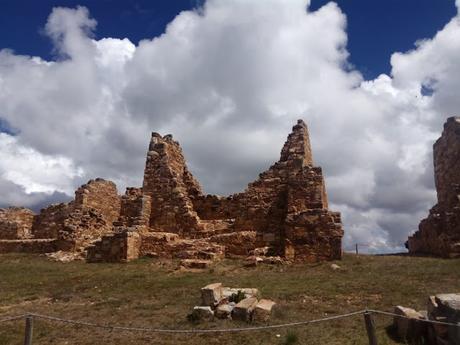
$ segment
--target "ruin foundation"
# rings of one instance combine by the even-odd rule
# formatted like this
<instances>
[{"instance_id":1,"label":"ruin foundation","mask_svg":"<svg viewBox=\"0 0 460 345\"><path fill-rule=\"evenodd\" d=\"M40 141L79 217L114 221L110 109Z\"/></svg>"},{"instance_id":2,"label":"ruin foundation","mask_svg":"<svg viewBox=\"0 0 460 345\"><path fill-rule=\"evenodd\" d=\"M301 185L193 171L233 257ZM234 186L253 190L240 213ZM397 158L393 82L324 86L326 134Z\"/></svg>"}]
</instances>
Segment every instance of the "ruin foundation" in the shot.
<instances>
[{"instance_id":1,"label":"ruin foundation","mask_svg":"<svg viewBox=\"0 0 460 345\"><path fill-rule=\"evenodd\" d=\"M36 247L34 251L57 250L81 253L90 262L118 262L127 261L146 255L163 258L175 258L185 260L193 266L193 260L208 262L224 257L245 256L261 253L267 256L278 256L286 260L308 262L340 259L342 254L341 243L343 232L339 213L329 211L326 191L321 168L313 166L313 162L307 125L300 119L289 136L282 150L280 159L246 188L244 192L224 197L213 195L204 195L199 184L187 167L180 145L170 135L162 136L157 133L152 133L146 160L143 184L141 188L127 188L125 195L119 197L116 187L112 182L101 179L92 180L78 189L72 202L48 206L35 216L30 210L19 208L0 209L0 238L2 242L15 241L16 244L0 244L0 252L5 248L23 248L17 242L28 241L26 247Z\"/></svg>"},{"instance_id":2,"label":"ruin foundation","mask_svg":"<svg viewBox=\"0 0 460 345\"><path fill-rule=\"evenodd\" d=\"M410 236L406 244L410 254L426 254L444 257L460 257L460 117L450 117L444 125L442 136L438 139L434 145L434 160L435 182L438 202L430 211L428 217L422 220L419 225L419 229L414 235Z\"/></svg>"}]
</instances>

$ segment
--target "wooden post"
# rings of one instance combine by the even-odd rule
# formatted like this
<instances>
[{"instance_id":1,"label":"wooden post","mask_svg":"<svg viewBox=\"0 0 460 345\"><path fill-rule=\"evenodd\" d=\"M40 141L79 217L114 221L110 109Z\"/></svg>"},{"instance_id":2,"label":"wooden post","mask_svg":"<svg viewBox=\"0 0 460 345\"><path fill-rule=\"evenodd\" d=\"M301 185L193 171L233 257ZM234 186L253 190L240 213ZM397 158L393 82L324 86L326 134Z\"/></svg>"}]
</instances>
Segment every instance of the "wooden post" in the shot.
<instances>
[{"instance_id":1,"label":"wooden post","mask_svg":"<svg viewBox=\"0 0 460 345\"><path fill-rule=\"evenodd\" d=\"M356 243L355 248L356 255L358 255L358 243Z\"/></svg>"},{"instance_id":2,"label":"wooden post","mask_svg":"<svg viewBox=\"0 0 460 345\"><path fill-rule=\"evenodd\" d=\"M369 345L378 345L377 340L374 323L372 316L370 312L366 311L364 314L364 317L366 329L369 341Z\"/></svg>"},{"instance_id":3,"label":"wooden post","mask_svg":"<svg viewBox=\"0 0 460 345\"><path fill-rule=\"evenodd\" d=\"M24 341L24 345L32 345L33 329L33 317L29 315L27 317L26 315L25 334Z\"/></svg>"}]
</instances>

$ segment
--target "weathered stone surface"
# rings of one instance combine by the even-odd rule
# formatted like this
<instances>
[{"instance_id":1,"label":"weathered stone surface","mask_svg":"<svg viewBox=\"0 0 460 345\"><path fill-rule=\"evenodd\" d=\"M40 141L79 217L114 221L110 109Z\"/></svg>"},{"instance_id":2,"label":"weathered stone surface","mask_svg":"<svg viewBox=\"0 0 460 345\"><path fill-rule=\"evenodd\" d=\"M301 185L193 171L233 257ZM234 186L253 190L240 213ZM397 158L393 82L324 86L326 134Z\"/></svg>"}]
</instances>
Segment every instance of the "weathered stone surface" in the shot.
<instances>
[{"instance_id":1,"label":"weathered stone surface","mask_svg":"<svg viewBox=\"0 0 460 345\"><path fill-rule=\"evenodd\" d=\"M214 311L208 306L195 306L190 316L189 315L189 319L196 321L212 321L214 318Z\"/></svg>"},{"instance_id":2,"label":"weathered stone surface","mask_svg":"<svg viewBox=\"0 0 460 345\"><path fill-rule=\"evenodd\" d=\"M87 247L87 251L86 260L89 262L128 262L139 257L140 240L141 241L138 231L134 228L127 228L121 230L121 231L112 235L103 236L100 241L94 242L92 246Z\"/></svg>"},{"instance_id":3,"label":"weathered stone surface","mask_svg":"<svg viewBox=\"0 0 460 345\"><path fill-rule=\"evenodd\" d=\"M217 304L222 298L222 283L214 283L206 286L201 289L202 304L206 306L213 306Z\"/></svg>"},{"instance_id":4,"label":"weathered stone surface","mask_svg":"<svg viewBox=\"0 0 460 345\"><path fill-rule=\"evenodd\" d=\"M12 253L16 252L31 253L46 253L53 252L58 250L58 245L56 239L22 239L20 240L0 240L0 253Z\"/></svg>"},{"instance_id":5,"label":"weathered stone surface","mask_svg":"<svg viewBox=\"0 0 460 345\"><path fill-rule=\"evenodd\" d=\"M445 257L460 257L460 117L450 117L444 125L444 129L442 135L434 145L434 161L435 181L437 192L438 203L430 210L428 217L420 222L419 229L414 235L410 236L406 244L411 254L427 254Z\"/></svg>"},{"instance_id":6,"label":"weathered stone surface","mask_svg":"<svg viewBox=\"0 0 460 345\"><path fill-rule=\"evenodd\" d=\"M262 299L261 298L255 307L253 314L253 321L262 321L264 322L269 320L272 312L273 308L276 304L275 302L267 299Z\"/></svg>"},{"instance_id":7,"label":"weathered stone surface","mask_svg":"<svg viewBox=\"0 0 460 345\"><path fill-rule=\"evenodd\" d=\"M222 304L217 306L215 312L215 316L220 319L230 319L232 314L233 308L234 310L235 304L233 303L230 303L226 304Z\"/></svg>"},{"instance_id":8,"label":"weathered stone surface","mask_svg":"<svg viewBox=\"0 0 460 345\"><path fill-rule=\"evenodd\" d=\"M0 209L0 239L26 239L32 237L32 226L34 215L32 211L26 208L18 207L11 207L4 209Z\"/></svg>"},{"instance_id":9,"label":"weathered stone surface","mask_svg":"<svg viewBox=\"0 0 460 345\"><path fill-rule=\"evenodd\" d=\"M280 160L260 175L257 180L249 184L244 192L225 197L203 195L199 184L187 168L181 147L170 135L161 136L157 133L152 133L146 161L142 188L128 188L123 196L119 197L115 183L97 178L78 188L72 202L49 206L41 211L39 215L28 215L15 222L13 214L2 218L0 211L0 236L28 236L28 230L32 238L55 239L59 250L83 253L86 249L88 261L126 261L145 255L161 258L174 258L183 259L182 264L188 267L207 267L211 262L225 257L246 256L256 253L255 248L263 248L262 262L281 263L285 260L310 261L341 259L341 240L343 235L340 214L329 211L324 181L321 168L313 166L313 162L307 125L300 119L293 129L281 151ZM21 230L2 230L2 224L22 224Z\"/></svg>"},{"instance_id":10,"label":"weathered stone surface","mask_svg":"<svg viewBox=\"0 0 460 345\"><path fill-rule=\"evenodd\" d=\"M143 192L150 197L154 206L151 210L150 221L150 226L154 229L160 229L163 231L177 233L186 236L201 229L199 223L199 219L193 208L192 198L202 194L201 188L187 168L179 143L173 140L171 135L161 136L157 133L152 133L144 174L143 188Z\"/></svg>"},{"instance_id":11,"label":"weathered stone surface","mask_svg":"<svg viewBox=\"0 0 460 345\"><path fill-rule=\"evenodd\" d=\"M394 317L394 324L397 330L398 336L401 340L409 341L415 339L419 335L420 331L421 324L417 320L423 319L423 315L415 310L410 308L406 308L401 306L395 306L394 313L403 317Z\"/></svg>"},{"instance_id":12,"label":"weathered stone surface","mask_svg":"<svg viewBox=\"0 0 460 345\"><path fill-rule=\"evenodd\" d=\"M249 321L251 321L252 317L252 314L258 302L256 297L250 297L244 299L235 305L235 306L232 312L232 318L236 320Z\"/></svg>"},{"instance_id":13,"label":"weathered stone surface","mask_svg":"<svg viewBox=\"0 0 460 345\"><path fill-rule=\"evenodd\" d=\"M180 261L180 266L190 269L204 269L209 268L212 262L213 261L208 260L190 259L185 259Z\"/></svg>"}]
</instances>

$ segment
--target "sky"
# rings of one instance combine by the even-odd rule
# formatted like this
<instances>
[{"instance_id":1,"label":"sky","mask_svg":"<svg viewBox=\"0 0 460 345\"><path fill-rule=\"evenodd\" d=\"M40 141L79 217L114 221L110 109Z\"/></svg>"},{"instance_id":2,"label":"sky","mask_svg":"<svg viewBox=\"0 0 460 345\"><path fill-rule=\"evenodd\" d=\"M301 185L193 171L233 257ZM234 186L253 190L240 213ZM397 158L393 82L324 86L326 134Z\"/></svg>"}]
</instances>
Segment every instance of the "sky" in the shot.
<instances>
[{"instance_id":1,"label":"sky","mask_svg":"<svg viewBox=\"0 0 460 345\"><path fill-rule=\"evenodd\" d=\"M403 250L403 244L436 201L432 162L432 147L447 117L458 114L460 99L457 94L460 84L460 33L459 0L393 0L383 1L345 0L334 2L319 0L278 0L136 1L4 1L0 2L0 206L23 205L37 210L49 203L70 200L75 188L91 178L102 177L115 181L121 194L126 186L140 186L150 132L171 133L181 143L190 168L207 192L224 195L238 192L276 160L288 133L299 117L309 125L315 164L323 167L331 208L343 213L345 250L362 242L370 252L389 252Z\"/></svg>"}]
</instances>

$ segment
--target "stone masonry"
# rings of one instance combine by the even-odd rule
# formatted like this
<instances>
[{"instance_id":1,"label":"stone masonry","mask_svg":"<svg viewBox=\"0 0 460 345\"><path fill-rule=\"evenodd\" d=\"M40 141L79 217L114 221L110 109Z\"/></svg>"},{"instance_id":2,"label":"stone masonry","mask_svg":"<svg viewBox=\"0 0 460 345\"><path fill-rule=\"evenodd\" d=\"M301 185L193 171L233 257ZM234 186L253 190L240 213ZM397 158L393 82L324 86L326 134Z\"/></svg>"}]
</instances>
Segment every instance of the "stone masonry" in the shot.
<instances>
[{"instance_id":1,"label":"stone masonry","mask_svg":"<svg viewBox=\"0 0 460 345\"><path fill-rule=\"evenodd\" d=\"M307 125L300 119L293 129L282 149L280 160L263 173L242 192L225 197L203 194L200 185L188 169L179 143L170 135L162 136L157 133L152 133L145 166L142 188L128 188L123 196L119 197L114 183L101 179L91 180L76 191L74 200L69 203L48 206L37 215L31 214L26 233L31 233L29 241L49 239L57 250L85 252L89 262L128 261L144 255L156 257L183 259L189 267L193 268L195 259L200 267L223 257L257 255L276 256L291 261L311 262L341 258L341 241L343 232L339 213L329 211L326 191L321 168L314 167ZM1 232L3 221L0 214L0 238L7 239L6 231ZM7 221L14 221L14 217L7 216ZM3 247L18 247L16 244Z\"/></svg>"},{"instance_id":2,"label":"stone masonry","mask_svg":"<svg viewBox=\"0 0 460 345\"><path fill-rule=\"evenodd\" d=\"M4 209L0 209L0 238L7 239L26 239L32 237L31 231L34 214L31 210L25 208L13 207Z\"/></svg>"},{"instance_id":3,"label":"stone masonry","mask_svg":"<svg viewBox=\"0 0 460 345\"><path fill-rule=\"evenodd\" d=\"M442 136L438 139L434 145L434 162L435 182L438 202L430 211L428 217L424 219L420 222L419 229L414 235L410 236L406 244L411 254L426 254L444 257L460 257L460 117L450 117L444 125Z\"/></svg>"}]
</instances>

